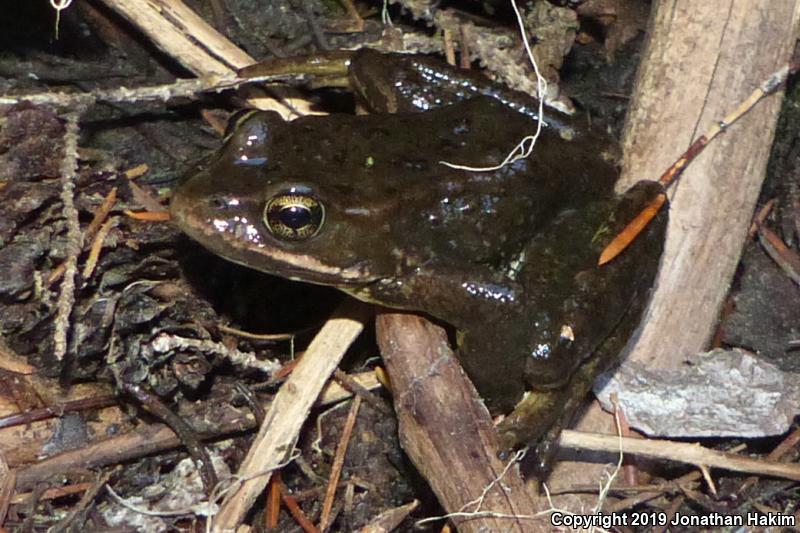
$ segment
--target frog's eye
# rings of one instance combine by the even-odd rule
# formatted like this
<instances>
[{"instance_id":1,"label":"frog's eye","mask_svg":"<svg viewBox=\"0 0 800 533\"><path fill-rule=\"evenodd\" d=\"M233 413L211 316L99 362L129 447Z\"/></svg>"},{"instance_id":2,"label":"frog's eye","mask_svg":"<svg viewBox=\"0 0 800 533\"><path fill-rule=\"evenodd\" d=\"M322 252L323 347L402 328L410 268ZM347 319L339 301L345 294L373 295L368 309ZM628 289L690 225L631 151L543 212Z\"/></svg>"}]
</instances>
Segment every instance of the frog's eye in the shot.
<instances>
[{"instance_id":1,"label":"frog's eye","mask_svg":"<svg viewBox=\"0 0 800 533\"><path fill-rule=\"evenodd\" d=\"M315 197L309 194L287 193L274 196L267 202L264 212L264 223L273 236L283 240L296 241L308 239L316 234L321 228L324 222L325 213L323 204Z\"/></svg>"}]
</instances>

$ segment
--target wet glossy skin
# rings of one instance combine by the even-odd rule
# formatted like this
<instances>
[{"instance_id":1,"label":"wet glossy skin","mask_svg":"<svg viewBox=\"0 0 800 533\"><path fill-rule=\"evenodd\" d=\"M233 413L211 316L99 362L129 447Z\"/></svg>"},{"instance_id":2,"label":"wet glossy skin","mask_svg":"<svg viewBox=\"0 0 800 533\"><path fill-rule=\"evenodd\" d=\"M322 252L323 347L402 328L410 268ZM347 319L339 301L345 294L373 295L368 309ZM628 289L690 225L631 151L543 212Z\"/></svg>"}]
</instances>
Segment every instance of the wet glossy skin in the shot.
<instances>
[{"instance_id":1,"label":"wet glossy skin","mask_svg":"<svg viewBox=\"0 0 800 533\"><path fill-rule=\"evenodd\" d=\"M511 410L527 388L541 391L534 415L520 410L519 422L535 429L505 428L512 441L538 437L561 418L559 407L583 396L595 375L613 361L637 324L658 265L666 216L661 214L631 248L603 269L595 266L599 251L659 187L642 183L621 200L613 196L615 145L602 135L589 132L569 117L549 117L533 155L498 171L478 172L450 169L439 161L475 166L495 165L524 136L534 131L535 100L490 83L477 74L458 71L430 59L362 51L355 55L348 72L365 105L376 113L364 116L305 117L288 123L271 113L259 112L245 118L205 169L191 177L175 191L171 214L185 232L211 250L231 261L292 279L335 286L360 299L393 307L424 311L457 327L460 360L492 410ZM312 222L296 232L281 222L298 225Z\"/></svg>"}]
</instances>

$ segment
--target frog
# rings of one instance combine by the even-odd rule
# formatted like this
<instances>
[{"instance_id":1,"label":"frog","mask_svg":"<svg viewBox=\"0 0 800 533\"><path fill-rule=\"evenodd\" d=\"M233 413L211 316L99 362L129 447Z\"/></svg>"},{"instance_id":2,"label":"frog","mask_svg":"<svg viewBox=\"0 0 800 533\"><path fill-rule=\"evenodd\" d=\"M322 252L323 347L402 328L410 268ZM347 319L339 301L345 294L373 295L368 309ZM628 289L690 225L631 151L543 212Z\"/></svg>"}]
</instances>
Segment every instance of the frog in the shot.
<instances>
[{"instance_id":1,"label":"frog","mask_svg":"<svg viewBox=\"0 0 800 533\"><path fill-rule=\"evenodd\" d=\"M200 169L188 175L176 188L171 202L171 217L188 236L226 260L292 280L336 287L355 298L387 307L424 313L455 328L458 359L491 412L509 414L498 426L505 447L534 444L543 469L550 463L559 429L568 424L598 374L612 367L635 332L646 307L662 253L668 211L664 208L633 243L609 264L598 266L599 252L663 189L658 183L641 181L619 196L613 190L619 174L617 144L606 132L589 127L584 120L552 110L540 117L539 101L470 70L457 69L429 56L380 52L366 48L292 63L280 62L246 68L241 74L251 77L283 75L302 66L353 88L358 104L369 113L302 117L288 122L271 111L247 111L237 118L219 151ZM539 119L543 125L531 155L497 166L523 137L535 130Z\"/></svg>"}]
</instances>

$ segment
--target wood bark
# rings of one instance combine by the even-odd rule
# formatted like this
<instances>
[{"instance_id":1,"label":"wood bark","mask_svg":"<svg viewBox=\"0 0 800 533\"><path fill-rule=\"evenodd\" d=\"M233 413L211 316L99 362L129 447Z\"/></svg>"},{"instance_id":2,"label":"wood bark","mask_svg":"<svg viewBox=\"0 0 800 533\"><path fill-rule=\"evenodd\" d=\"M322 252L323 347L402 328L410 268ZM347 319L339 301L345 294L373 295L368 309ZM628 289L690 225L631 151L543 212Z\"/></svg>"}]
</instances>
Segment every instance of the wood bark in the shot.
<instances>
[{"instance_id":1,"label":"wood bark","mask_svg":"<svg viewBox=\"0 0 800 533\"><path fill-rule=\"evenodd\" d=\"M701 3L690 0L656 0L653 4L645 49L642 55L624 139L623 175L618 187L621 191L640 179L656 179L697 137L728 113L772 73L790 60L796 38L800 0L723 0ZM653 299L638 340L632 347L630 358L660 367L677 367L685 356L705 349L717 324L719 311L733 278L763 178L783 94L770 96L716 140L689 166L679 184L669 192L672 202L666 248ZM590 471L584 465L564 466L554 480L559 485L586 481ZM611 416L600 417L596 409L578 427L585 431L614 432Z\"/></svg>"},{"instance_id":2,"label":"wood bark","mask_svg":"<svg viewBox=\"0 0 800 533\"><path fill-rule=\"evenodd\" d=\"M690 0L660 0L654 6L649 39L639 73L624 140L623 177L620 186L625 187L640 179L657 177L690 143L734 108L772 73L789 61L796 37L797 0L728 0L713 2L694 2ZM683 357L705 348L715 330L718 314L735 272L764 176L783 94L767 98L714 142L692 163L670 195L673 203L664 259L645 327L631 357L661 367L677 366Z\"/></svg>"},{"instance_id":3,"label":"wood bark","mask_svg":"<svg viewBox=\"0 0 800 533\"><path fill-rule=\"evenodd\" d=\"M507 463L498 459L499 445L498 436L488 412L451 351L445 332L439 327L416 315L394 312L379 313L376 324L379 344L392 384L402 446L422 475L429 483L447 512L490 512L521 516L517 519L478 516L452 519L461 533L485 531L534 532L551 530L546 515L537 520L530 519L535 513L547 507L542 500L535 500L514 466L503 475ZM470 505L482 496L488 486L482 505Z\"/></svg>"}]
</instances>

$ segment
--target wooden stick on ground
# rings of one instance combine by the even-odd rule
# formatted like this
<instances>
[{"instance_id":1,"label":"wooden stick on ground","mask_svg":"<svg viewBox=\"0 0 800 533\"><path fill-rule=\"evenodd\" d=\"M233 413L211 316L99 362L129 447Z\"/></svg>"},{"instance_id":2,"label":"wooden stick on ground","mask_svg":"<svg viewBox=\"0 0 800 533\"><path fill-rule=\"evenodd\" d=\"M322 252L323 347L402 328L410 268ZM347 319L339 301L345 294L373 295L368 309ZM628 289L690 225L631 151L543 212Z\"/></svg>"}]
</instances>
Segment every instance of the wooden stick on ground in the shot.
<instances>
[{"instance_id":1,"label":"wooden stick on ground","mask_svg":"<svg viewBox=\"0 0 800 533\"><path fill-rule=\"evenodd\" d=\"M607 452L618 454L621 443L623 453L630 453L637 456L647 457L687 463L703 467L721 468L739 472L756 473L762 475L773 476L800 481L800 465L748 457L712 450L696 444L653 439L640 439L610 435L592 434L568 430L564 430L558 443L563 446Z\"/></svg>"},{"instance_id":2,"label":"wooden stick on ground","mask_svg":"<svg viewBox=\"0 0 800 533\"><path fill-rule=\"evenodd\" d=\"M511 468L498 484L507 464L498 458L499 446L497 433L487 410L450 350L445 332L422 317L396 312L386 312L379 315L376 323L379 345L392 381L395 406L398 416L401 445L433 489L442 505L448 513L479 510L471 503L483 497L480 511L491 511L502 514L531 516L548 506L542 501L535 501L515 468ZM460 532L495 531L551 531L546 516L537 522L491 517L453 519ZM492 486L484 496L484 488Z\"/></svg>"},{"instance_id":3,"label":"wooden stick on ground","mask_svg":"<svg viewBox=\"0 0 800 533\"><path fill-rule=\"evenodd\" d=\"M151 454L184 446L179 438L165 424L144 424L131 431L107 439L94 442L84 447L64 452L25 466L10 463L17 473L16 482L16 491L28 490L37 483L63 472L84 469L91 469L136 459ZM221 412L217 405L213 415L206 411L202 411L189 421L204 440L211 440L233 434L238 434L256 427L254 416L248 408L235 408L230 406ZM334 382L329 382L325 387L315 406L320 407L341 401L353 395ZM356 376L361 385L373 389L378 387L374 374ZM214 428L208 428L208 420L214 420ZM99 427L95 434L105 434ZM69 405L74 408L78 400ZM11 440L5 433L1 437Z\"/></svg>"},{"instance_id":4,"label":"wooden stick on ground","mask_svg":"<svg viewBox=\"0 0 800 533\"><path fill-rule=\"evenodd\" d=\"M238 472L238 477L244 480L237 489L228 494L214 520L213 531L224 531L233 530L240 525L245 515L269 481L270 471L286 461L291 454L300 430L317 398L347 349L360 333L369 313L368 307L348 298L316 336L286 382L282 385L272 403L256 438Z\"/></svg>"},{"instance_id":5,"label":"wooden stick on ground","mask_svg":"<svg viewBox=\"0 0 800 533\"><path fill-rule=\"evenodd\" d=\"M139 0L102 0L106 5L120 14L136 26L151 39L153 43L198 76L227 76L236 70L254 62L253 58L237 47L178 0L155 0L143 2Z\"/></svg>"}]
</instances>

